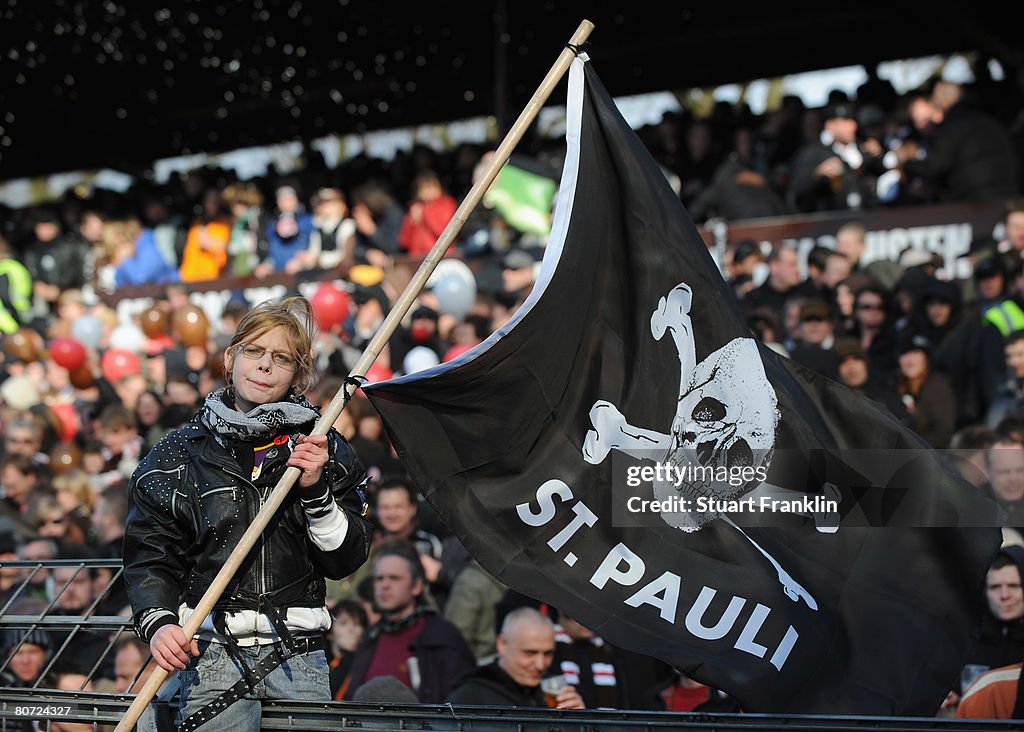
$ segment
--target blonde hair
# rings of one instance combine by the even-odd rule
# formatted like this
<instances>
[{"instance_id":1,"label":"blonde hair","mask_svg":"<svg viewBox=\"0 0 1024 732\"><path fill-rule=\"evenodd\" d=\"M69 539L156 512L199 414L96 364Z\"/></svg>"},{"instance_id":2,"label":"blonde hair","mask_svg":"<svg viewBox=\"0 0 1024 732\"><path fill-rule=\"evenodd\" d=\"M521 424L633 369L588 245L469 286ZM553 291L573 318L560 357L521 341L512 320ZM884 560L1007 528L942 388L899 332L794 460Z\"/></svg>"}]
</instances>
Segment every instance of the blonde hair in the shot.
<instances>
[{"instance_id":1,"label":"blonde hair","mask_svg":"<svg viewBox=\"0 0 1024 732\"><path fill-rule=\"evenodd\" d=\"M242 317L226 350L231 355L225 374L226 382L231 385L234 362L242 347L277 327L284 329L291 353L297 364L293 380L293 392L300 395L314 386L315 374L312 346L317 331L311 305L305 297L293 296L277 300L269 300L253 308Z\"/></svg>"},{"instance_id":2,"label":"blonde hair","mask_svg":"<svg viewBox=\"0 0 1024 732\"><path fill-rule=\"evenodd\" d=\"M118 221L111 221L105 224L102 239L103 248L107 259L112 259L120 243L134 243L142 230L141 224L135 219Z\"/></svg>"},{"instance_id":3,"label":"blonde hair","mask_svg":"<svg viewBox=\"0 0 1024 732\"><path fill-rule=\"evenodd\" d=\"M59 504L55 495L49 494L43 494L36 500L31 505L27 513L27 517L30 525L36 530L50 521L55 518L65 518L65 512Z\"/></svg>"},{"instance_id":4,"label":"blonde hair","mask_svg":"<svg viewBox=\"0 0 1024 732\"><path fill-rule=\"evenodd\" d=\"M237 182L228 185L223 191L222 198L225 204L231 206L237 203L250 207L255 207L263 205L263 199L262 195L256 186L250 183L242 182Z\"/></svg>"},{"instance_id":5,"label":"blonde hair","mask_svg":"<svg viewBox=\"0 0 1024 732\"><path fill-rule=\"evenodd\" d=\"M91 481L89 475L81 469L75 468L53 478L52 484L54 489L59 493L65 492L71 495L78 501L79 505L91 511L94 501L94 496L91 489Z\"/></svg>"}]
</instances>

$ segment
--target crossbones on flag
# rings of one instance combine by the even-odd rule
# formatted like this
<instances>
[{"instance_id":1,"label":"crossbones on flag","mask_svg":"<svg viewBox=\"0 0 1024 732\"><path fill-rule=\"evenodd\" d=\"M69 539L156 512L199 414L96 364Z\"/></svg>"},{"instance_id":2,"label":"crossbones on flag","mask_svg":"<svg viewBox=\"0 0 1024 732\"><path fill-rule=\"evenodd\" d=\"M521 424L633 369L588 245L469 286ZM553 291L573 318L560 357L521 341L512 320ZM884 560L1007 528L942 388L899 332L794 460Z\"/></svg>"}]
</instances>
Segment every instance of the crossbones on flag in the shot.
<instances>
[{"instance_id":1,"label":"crossbones on flag","mask_svg":"<svg viewBox=\"0 0 1024 732\"><path fill-rule=\"evenodd\" d=\"M942 464L939 455L872 402L758 345L684 208L583 57L573 62L569 77L567 151L549 243L534 291L512 319L484 342L451 363L365 388L402 459L428 501L487 570L513 588L563 610L615 645L661 658L687 675L728 692L749 712L932 715L958 678L969 637L980 616L985 571L999 544L1001 513Z\"/></svg>"}]
</instances>

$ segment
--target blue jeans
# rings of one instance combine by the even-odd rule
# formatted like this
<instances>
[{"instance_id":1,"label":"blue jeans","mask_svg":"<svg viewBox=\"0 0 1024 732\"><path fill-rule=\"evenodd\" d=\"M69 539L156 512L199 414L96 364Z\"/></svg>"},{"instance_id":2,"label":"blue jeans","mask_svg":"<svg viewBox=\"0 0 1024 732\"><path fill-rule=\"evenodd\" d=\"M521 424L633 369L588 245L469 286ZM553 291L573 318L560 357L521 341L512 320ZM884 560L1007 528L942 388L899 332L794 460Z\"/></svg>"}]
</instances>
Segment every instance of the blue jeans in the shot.
<instances>
[{"instance_id":1,"label":"blue jeans","mask_svg":"<svg viewBox=\"0 0 1024 732\"><path fill-rule=\"evenodd\" d=\"M292 656L278 666L243 697L197 729L204 730L254 730L260 728L261 710L261 699L275 699L321 701L330 701L328 664L323 650ZM222 643L199 641L200 655L180 672L181 692L177 724L199 711L242 678L242 671ZM272 646L257 646L239 648L240 654L250 669L271 652Z\"/></svg>"}]
</instances>

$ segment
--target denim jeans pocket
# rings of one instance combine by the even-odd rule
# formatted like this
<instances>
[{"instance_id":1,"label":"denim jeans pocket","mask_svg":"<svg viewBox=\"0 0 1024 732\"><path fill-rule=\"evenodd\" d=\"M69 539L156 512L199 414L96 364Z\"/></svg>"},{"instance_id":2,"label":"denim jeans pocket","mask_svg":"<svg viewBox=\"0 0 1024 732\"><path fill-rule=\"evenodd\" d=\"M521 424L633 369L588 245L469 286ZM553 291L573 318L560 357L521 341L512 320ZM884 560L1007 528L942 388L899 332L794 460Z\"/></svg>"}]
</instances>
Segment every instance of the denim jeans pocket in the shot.
<instances>
[{"instance_id":1,"label":"denim jeans pocket","mask_svg":"<svg viewBox=\"0 0 1024 732\"><path fill-rule=\"evenodd\" d=\"M288 662L304 668L307 671L316 676L320 676L329 677L329 668L325 652L321 650L300 654L291 657Z\"/></svg>"}]
</instances>

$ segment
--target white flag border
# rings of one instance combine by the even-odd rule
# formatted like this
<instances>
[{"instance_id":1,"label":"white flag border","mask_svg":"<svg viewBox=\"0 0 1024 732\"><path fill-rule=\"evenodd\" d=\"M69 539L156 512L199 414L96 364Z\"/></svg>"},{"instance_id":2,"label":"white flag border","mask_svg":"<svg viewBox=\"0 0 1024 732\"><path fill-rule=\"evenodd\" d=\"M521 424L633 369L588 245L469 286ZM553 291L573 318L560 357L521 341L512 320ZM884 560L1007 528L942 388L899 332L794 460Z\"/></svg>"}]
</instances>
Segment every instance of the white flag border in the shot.
<instances>
[{"instance_id":1,"label":"white flag border","mask_svg":"<svg viewBox=\"0 0 1024 732\"><path fill-rule=\"evenodd\" d=\"M368 384L363 388L372 389L378 386L410 383L443 375L471 361L485 353L511 332L531 311L544 295L556 272L564 247L576 195L580 160L584 83L584 65L589 59L586 54L581 54L571 64L568 77L566 138L567 148L554 213L551 231L539 273L531 293L509 321L482 342L453 360L417 372L374 384Z\"/></svg>"}]
</instances>

